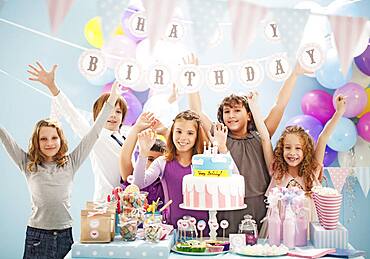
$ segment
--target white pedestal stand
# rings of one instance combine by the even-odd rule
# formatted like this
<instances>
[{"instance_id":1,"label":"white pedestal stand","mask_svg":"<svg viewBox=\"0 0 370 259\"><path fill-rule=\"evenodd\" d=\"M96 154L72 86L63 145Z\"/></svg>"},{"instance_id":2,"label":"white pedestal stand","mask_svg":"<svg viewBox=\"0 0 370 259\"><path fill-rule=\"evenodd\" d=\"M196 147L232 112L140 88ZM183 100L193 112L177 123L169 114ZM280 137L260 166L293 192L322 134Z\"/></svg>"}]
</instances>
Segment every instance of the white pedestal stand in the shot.
<instances>
[{"instance_id":1,"label":"white pedestal stand","mask_svg":"<svg viewBox=\"0 0 370 259\"><path fill-rule=\"evenodd\" d=\"M208 224L210 231L209 235L211 240L216 240L217 234L217 233L216 229L211 226L212 222L217 222L218 224L217 215L217 210L208 210L209 214L209 219ZM180 204L179 207L183 209L192 210L200 210L200 209L189 208L189 207L184 206L184 204ZM242 207L230 209L223 209L226 210L236 210L245 209L247 206L245 203ZM207 209L205 209L203 210L200 211L203 211Z\"/></svg>"}]
</instances>

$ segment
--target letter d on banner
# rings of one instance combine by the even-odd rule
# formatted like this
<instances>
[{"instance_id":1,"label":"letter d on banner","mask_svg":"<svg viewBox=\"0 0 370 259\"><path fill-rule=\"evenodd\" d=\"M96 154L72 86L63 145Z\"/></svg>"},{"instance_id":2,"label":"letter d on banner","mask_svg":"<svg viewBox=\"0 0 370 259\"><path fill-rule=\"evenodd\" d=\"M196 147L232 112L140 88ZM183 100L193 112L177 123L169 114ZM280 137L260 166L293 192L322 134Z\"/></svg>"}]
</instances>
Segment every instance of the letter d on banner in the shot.
<instances>
[{"instance_id":1,"label":"letter d on banner","mask_svg":"<svg viewBox=\"0 0 370 259\"><path fill-rule=\"evenodd\" d=\"M103 55L100 51L91 49L92 50L87 50L82 53L79 58L79 64L78 62L80 72L82 75L89 78L94 77L98 77L102 75L106 70L107 68L105 60Z\"/></svg>"}]
</instances>

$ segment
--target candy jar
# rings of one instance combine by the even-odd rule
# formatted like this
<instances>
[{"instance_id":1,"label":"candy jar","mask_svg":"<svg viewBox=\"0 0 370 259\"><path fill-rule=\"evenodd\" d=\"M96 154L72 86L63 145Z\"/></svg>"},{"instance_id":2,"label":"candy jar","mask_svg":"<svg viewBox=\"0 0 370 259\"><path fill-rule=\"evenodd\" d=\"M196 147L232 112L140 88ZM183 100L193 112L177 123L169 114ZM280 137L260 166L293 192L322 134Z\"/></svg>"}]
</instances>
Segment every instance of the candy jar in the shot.
<instances>
[{"instance_id":1,"label":"candy jar","mask_svg":"<svg viewBox=\"0 0 370 259\"><path fill-rule=\"evenodd\" d=\"M159 213L146 213L144 216L144 222L143 226L144 230L144 237L146 241L153 242L159 242L160 239L162 234L162 215Z\"/></svg>"},{"instance_id":2,"label":"candy jar","mask_svg":"<svg viewBox=\"0 0 370 259\"><path fill-rule=\"evenodd\" d=\"M136 239L138 222L137 221L136 219L130 218L121 218L120 229L120 233L124 241L133 241Z\"/></svg>"},{"instance_id":3,"label":"candy jar","mask_svg":"<svg viewBox=\"0 0 370 259\"><path fill-rule=\"evenodd\" d=\"M251 215L245 215L244 218L239 225L239 233L247 235L246 236L246 245L254 245L257 243L258 235L257 226L255 220L253 220Z\"/></svg>"}]
</instances>

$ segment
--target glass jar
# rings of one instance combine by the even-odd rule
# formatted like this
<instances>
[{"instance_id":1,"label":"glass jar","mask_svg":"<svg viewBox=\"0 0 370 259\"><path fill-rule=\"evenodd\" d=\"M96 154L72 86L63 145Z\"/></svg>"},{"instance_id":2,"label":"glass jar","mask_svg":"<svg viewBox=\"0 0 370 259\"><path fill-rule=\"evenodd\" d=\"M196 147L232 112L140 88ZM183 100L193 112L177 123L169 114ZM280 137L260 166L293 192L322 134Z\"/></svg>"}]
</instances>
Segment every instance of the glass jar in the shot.
<instances>
[{"instance_id":1,"label":"glass jar","mask_svg":"<svg viewBox=\"0 0 370 259\"><path fill-rule=\"evenodd\" d=\"M239 233L247 235L246 236L246 245L254 245L256 244L258 239L258 234L257 225L255 221L256 220L253 220L251 215L245 215L244 218L239 225Z\"/></svg>"},{"instance_id":2,"label":"glass jar","mask_svg":"<svg viewBox=\"0 0 370 259\"><path fill-rule=\"evenodd\" d=\"M125 218L123 221L121 217L120 226L120 233L123 240L124 241L133 241L136 239L138 223L136 219L132 218Z\"/></svg>"},{"instance_id":3,"label":"glass jar","mask_svg":"<svg viewBox=\"0 0 370 259\"><path fill-rule=\"evenodd\" d=\"M144 238L146 241L153 242L159 242L160 239L162 235L162 215L159 213L146 213L144 216L144 221L143 225L144 231Z\"/></svg>"}]
</instances>

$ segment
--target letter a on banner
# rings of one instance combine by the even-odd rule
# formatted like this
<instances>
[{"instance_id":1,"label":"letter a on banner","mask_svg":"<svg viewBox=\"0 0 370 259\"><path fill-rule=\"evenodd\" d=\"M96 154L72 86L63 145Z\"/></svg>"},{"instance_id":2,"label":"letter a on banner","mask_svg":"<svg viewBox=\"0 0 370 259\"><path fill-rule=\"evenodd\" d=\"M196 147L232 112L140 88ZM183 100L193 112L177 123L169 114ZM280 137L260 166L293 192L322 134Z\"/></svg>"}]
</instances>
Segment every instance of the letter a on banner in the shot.
<instances>
[{"instance_id":1,"label":"letter a on banner","mask_svg":"<svg viewBox=\"0 0 370 259\"><path fill-rule=\"evenodd\" d=\"M96 50L87 50L82 53L79 58L79 69L82 75L86 77L97 77L101 75L105 72L107 68L105 60L103 55L100 51Z\"/></svg>"}]
</instances>

